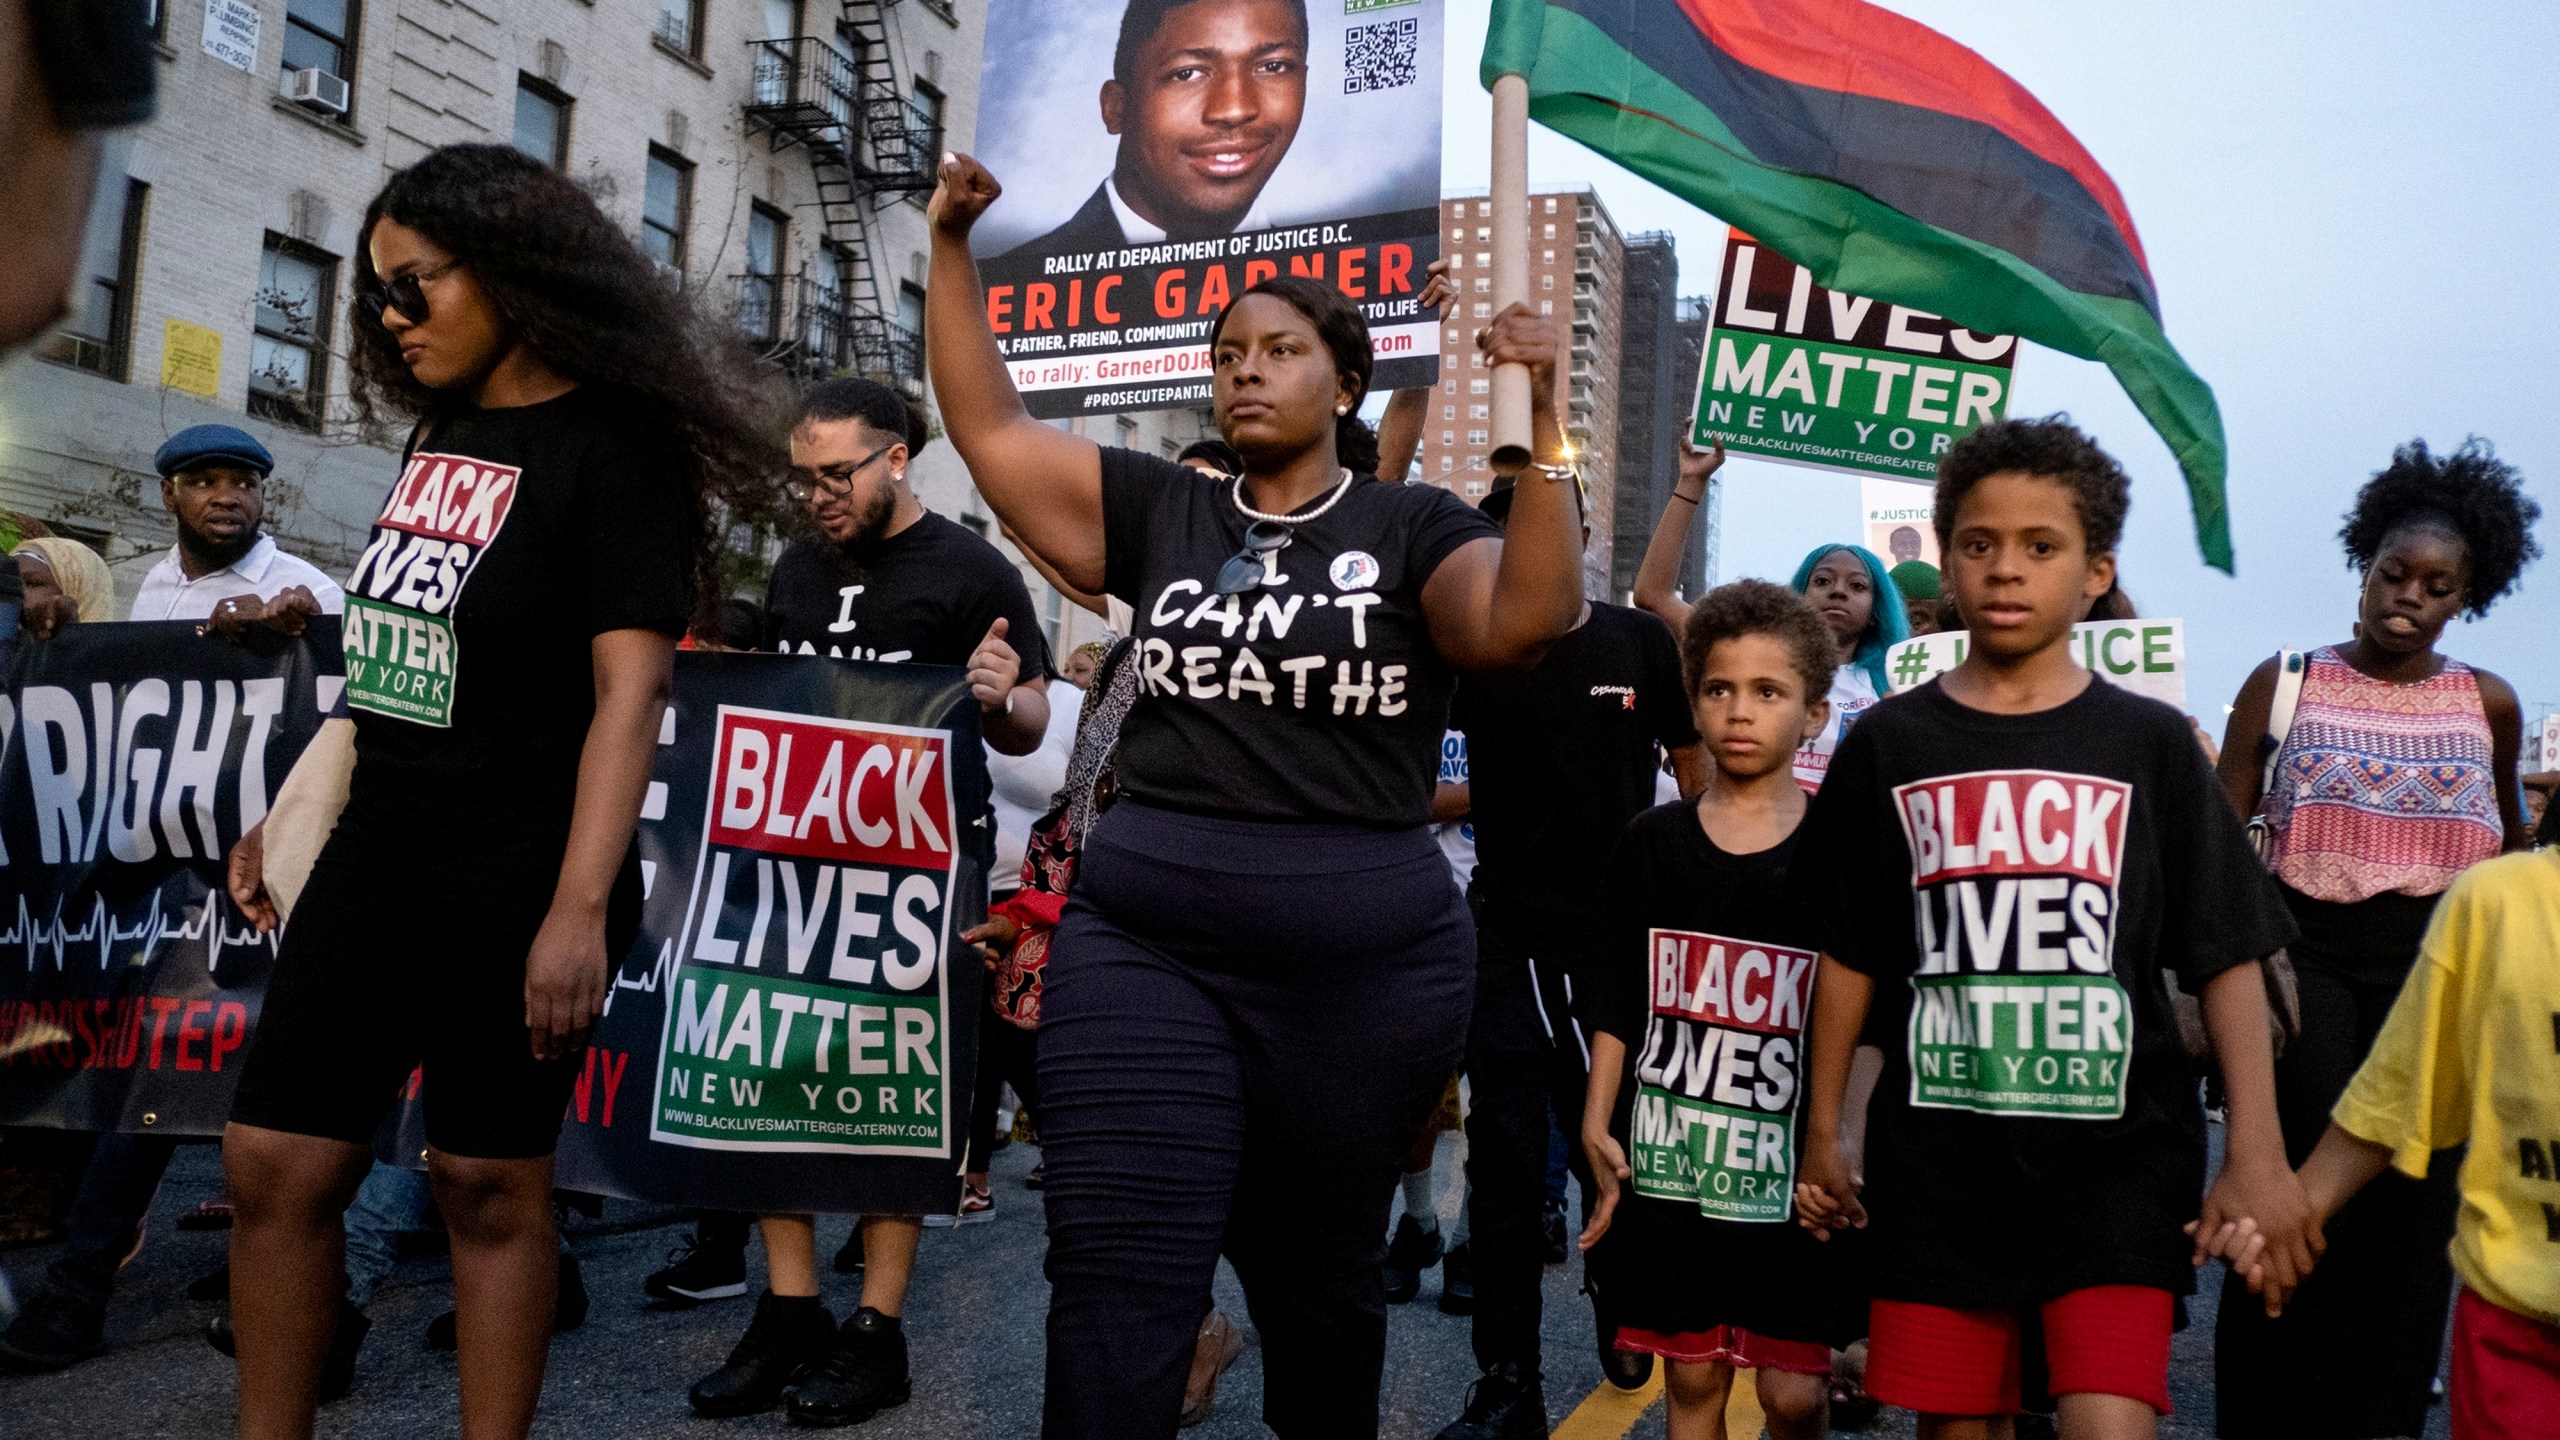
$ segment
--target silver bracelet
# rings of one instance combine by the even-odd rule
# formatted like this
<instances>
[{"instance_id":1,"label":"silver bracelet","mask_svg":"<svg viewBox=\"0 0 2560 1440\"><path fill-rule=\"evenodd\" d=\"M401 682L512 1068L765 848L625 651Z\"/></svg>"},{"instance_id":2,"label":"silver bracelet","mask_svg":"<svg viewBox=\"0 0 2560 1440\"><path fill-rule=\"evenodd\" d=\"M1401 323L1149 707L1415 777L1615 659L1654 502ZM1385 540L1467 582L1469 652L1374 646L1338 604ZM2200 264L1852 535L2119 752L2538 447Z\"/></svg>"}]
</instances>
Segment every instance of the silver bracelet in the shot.
<instances>
[{"instance_id":1,"label":"silver bracelet","mask_svg":"<svg viewBox=\"0 0 2560 1440\"><path fill-rule=\"evenodd\" d=\"M1548 479L1557 482L1573 481L1578 483L1580 478L1577 466L1571 462L1558 465L1551 465L1536 461L1532 466Z\"/></svg>"}]
</instances>

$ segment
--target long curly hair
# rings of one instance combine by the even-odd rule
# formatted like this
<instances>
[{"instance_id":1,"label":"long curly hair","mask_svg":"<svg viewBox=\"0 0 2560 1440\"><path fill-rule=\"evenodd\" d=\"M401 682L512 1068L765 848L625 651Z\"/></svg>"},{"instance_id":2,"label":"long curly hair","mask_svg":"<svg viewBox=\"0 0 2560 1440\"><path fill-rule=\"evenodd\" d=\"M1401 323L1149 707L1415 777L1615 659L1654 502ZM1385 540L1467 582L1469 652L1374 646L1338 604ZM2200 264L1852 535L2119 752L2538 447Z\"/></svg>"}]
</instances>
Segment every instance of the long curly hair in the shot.
<instances>
[{"instance_id":1,"label":"long curly hair","mask_svg":"<svg viewBox=\"0 0 2560 1440\"><path fill-rule=\"evenodd\" d=\"M2488 441L2472 436L2449 455L2433 455L2422 438L2396 448L2391 464L2362 486L2339 534L2351 569L2368 572L2390 534L2405 524L2433 522L2461 539L2469 560L2465 610L2479 617L2514 587L2523 569L2542 553L2531 532L2542 511L2523 490L2523 476L2511 465L2498 459Z\"/></svg>"},{"instance_id":2,"label":"long curly hair","mask_svg":"<svg viewBox=\"0 0 2560 1440\"><path fill-rule=\"evenodd\" d=\"M583 385L612 387L664 426L692 483L699 536L696 547L696 609L708 614L724 599L720 537L734 524L772 518L780 503L774 481L786 459L787 395L778 375L758 363L739 331L708 314L650 261L584 190L561 173L507 145L444 146L394 176L369 205L356 249L354 281L359 294L380 283L369 252L374 228L386 218L416 231L463 265L516 332L552 368ZM370 433L380 433L460 407L460 394L426 388L410 373L389 330L367 319L353 326L350 389L357 421Z\"/></svg>"}]
</instances>

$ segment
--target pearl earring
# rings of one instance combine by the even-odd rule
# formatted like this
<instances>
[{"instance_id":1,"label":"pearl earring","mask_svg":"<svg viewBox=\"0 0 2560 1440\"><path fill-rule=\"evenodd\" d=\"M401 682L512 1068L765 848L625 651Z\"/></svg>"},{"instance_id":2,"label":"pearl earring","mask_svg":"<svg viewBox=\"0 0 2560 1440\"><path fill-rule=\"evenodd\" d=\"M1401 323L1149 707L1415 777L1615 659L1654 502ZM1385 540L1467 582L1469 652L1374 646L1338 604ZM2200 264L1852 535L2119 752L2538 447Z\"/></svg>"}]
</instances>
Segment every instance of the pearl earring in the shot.
<instances>
[{"instance_id":1,"label":"pearl earring","mask_svg":"<svg viewBox=\"0 0 2560 1440\"><path fill-rule=\"evenodd\" d=\"M1338 416L1347 415L1349 407L1346 405L1337 405L1336 412Z\"/></svg>"}]
</instances>

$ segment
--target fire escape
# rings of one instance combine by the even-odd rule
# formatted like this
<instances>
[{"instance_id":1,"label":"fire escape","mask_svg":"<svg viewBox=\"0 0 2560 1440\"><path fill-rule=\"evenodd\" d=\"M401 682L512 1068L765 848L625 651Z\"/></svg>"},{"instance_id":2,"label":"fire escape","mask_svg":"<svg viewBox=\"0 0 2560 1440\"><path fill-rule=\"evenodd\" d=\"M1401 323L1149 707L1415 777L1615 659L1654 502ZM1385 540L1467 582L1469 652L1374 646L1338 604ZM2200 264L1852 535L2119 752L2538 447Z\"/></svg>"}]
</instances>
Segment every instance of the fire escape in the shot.
<instances>
[{"instance_id":1,"label":"fire escape","mask_svg":"<svg viewBox=\"0 0 2560 1440\"><path fill-rule=\"evenodd\" d=\"M835 38L812 35L753 42L752 90L744 111L748 128L765 132L773 152L798 144L809 156L825 238L836 258L833 274L738 276L742 322L772 343L772 358L809 378L848 372L894 384L912 394L921 394L921 337L900 324L886 303L873 238L881 204L934 188L941 138L901 89L893 60L886 7L896 0L842 0Z\"/></svg>"}]
</instances>

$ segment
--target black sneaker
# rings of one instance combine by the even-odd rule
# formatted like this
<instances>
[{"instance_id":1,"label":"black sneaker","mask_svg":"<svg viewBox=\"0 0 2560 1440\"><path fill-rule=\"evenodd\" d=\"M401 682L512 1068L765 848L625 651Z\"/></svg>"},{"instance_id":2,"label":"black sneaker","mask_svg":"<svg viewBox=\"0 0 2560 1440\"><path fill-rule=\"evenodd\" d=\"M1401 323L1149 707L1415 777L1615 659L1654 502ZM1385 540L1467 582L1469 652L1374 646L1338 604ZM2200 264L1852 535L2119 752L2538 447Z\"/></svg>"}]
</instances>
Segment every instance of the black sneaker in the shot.
<instances>
[{"instance_id":1,"label":"black sneaker","mask_svg":"<svg viewBox=\"0 0 2560 1440\"><path fill-rule=\"evenodd\" d=\"M1561 1206L1549 1206L1543 1212L1544 1264L1551 1266L1563 1265L1567 1262L1570 1252L1570 1238L1567 1225L1567 1214Z\"/></svg>"},{"instance_id":2,"label":"black sneaker","mask_svg":"<svg viewBox=\"0 0 2560 1440\"><path fill-rule=\"evenodd\" d=\"M710 1419L767 1411L781 1402L786 1389L806 1376L835 1340L835 1326L823 1303L815 1297L780 1297L768 1291L760 1297L753 1320L726 1363L690 1388L689 1398L694 1414Z\"/></svg>"},{"instance_id":3,"label":"black sneaker","mask_svg":"<svg viewBox=\"0 0 2560 1440\"><path fill-rule=\"evenodd\" d=\"M646 1277L643 1291L656 1309L684 1308L709 1301L746 1295L744 1243L733 1248L717 1241L707 1245L697 1237L686 1237L669 1255L670 1264Z\"/></svg>"},{"instance_id":4,"label":"black sneaker","mask_svg":"<svg viewBox=\"0 0 2560 1440\"><path fill-rule=\"evenodd\" d=\"M562 1333L579 1328L587 1317L592 1302L583 1282L582 1270L574 1255L564 1251L559 1256L558 1283L553 1333ZM446 1310L430 1320L423 1337L423 1348L430 1352L453 1352L458 1346L457 1312Z\"/></svg>"},{"instance_id":5,"label":"black sneaker","mask_svg":"<svg viewBox=\"0 0 2560 1440\"><path fill-rule=\"evenodd\" d=\"M1467 1403L1460 1417L1438 1433L1436 1440L1545 1440L1549 1433L1540 1378L1510 1362L1492 1368L1469 1387Z\"/></svg>"},{"instance_id":6,"label":"black sneaker","mask_svg":"<svg viewBox=\"0 0 2560 1440\"><path fill-rule=\"evenodd\" d=\"M1439 1262L1442 1255L1441 1238L1436 1226L1427 1230L1410 1213L1400 1217L1383 1265L1385 1300L1391 1304L1406 1304L1418 1296L1421 1272Z\"/></svg>"},{"instance_id":7,"label":"black sneaker","mask_svg":"<svg viewBox=\"0 0 2560 1440\"><path fill-rule=\"evenodd\" d=\"M866 1264L866 1257L863 1245L861 1223L857 1220L851 1233L833 1257L832 1268L838 1274L858 1276L863 1274Z\"/></svg>"},{"instance_id":8,"label":"black sneaker","mask_svg":"<svg viewBox=\"0 0 2560 1440\"><path fill-rule=\"evenodd\" d=\"M1640 1389L1651 1379L1655 1366L1655 1357L1651 1352L1618 1349L1605 1331L1598 1345L1598 1359L1605 1379L1616 1389L1630 1392Z\"/></svg>"},{"instance_id":9,"label":"black sneaker","mask_svg":"<svg viewBox=\"0 0 2560 1440\"><path fill-rule=\"evenodd\" d=\"M103 1352L103 1311L67 1301L50 1289L39 1289L29 1295L25 1308L0 1336L0 1369L28 1372L56 1372Z\"/></svg>"},{"instance_id":10,"label":"black sneaker","mask_svg":"<svg viewBox=\"0 0 2560 1440\"><path fill-rule=\"evenodd\" d=\"M1471 1316L1475 1310L1475 1288L1473 1282L1471 1243L1462 1243L1444 1253L1441 1265L1443 1281L1438 1307L1442 1313L1454 1316Z\"/></svg>"},{"instance_id":11,"label":"black sneaker","mask_svg":"<svg viewBox=\"0 0 2560 1440\"><path fill-rule=\"evenodd\" d=\"M787 1403L787 1415L794 1423L822 1428L857 1424L910 1399L907 1339L899 1321L864 1306L845 1322L834 1341Z\"/></svg>"},{"instance_id":12,"label":"black sneaker","mask_svg":"<svg viewBox=\"0 0 2560 1440\"><path fill-rule=\"evenodd\" d=\"M370 1316L341 1296L338 1324L321 1371L318 1396L323 1404L340 1399L351 1391L361 1348L370 1331ZM226 1313L209 1322L204 1333L208 1344L222 1354L236 1359L237 1336Z\"/></svg>"}]
</instances>

